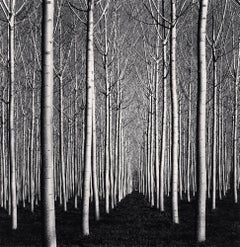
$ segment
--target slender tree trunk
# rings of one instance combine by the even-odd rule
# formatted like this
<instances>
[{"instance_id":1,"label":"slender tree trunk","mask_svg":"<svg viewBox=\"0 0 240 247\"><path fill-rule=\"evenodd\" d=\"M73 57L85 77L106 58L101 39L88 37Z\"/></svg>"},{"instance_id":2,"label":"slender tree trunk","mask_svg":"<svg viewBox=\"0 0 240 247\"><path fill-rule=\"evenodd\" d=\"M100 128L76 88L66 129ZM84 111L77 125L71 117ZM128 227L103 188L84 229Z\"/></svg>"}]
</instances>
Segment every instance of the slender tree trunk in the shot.
<instances>
[{"instance_id":1,"label":"slender tree trunk","mask_svg":"<svg viewBox=\"0 0 240 247\"><path fill-rule=\"evenodd\" d=\"M221 111L222 109L221 104L222 106L222 101L221 96L222 98L221 89L219 86L219 96L218 117L218 130L219 128L218 135L218 144L219 148L218 157L218 189L219 199L222 200L222 166L222 151L223 153L222 146L222 127L222 116L223 112Z\"/></svg>"},{"instance_id":2,"label":"slender tree trunk","mask_svg":"<svg viewBox=\"0 0 240 247\"><path fill-rule=\"evenodd\" d=\"M199 15L198 28L198 87L197 110L197 127L196 150L197 172L197 186L198 190L197 197L197 218L196 225L197 223L196 232L196 238L197 242L202 242L206 240L206 177L206 150L205 146L206 144L205 140L206 136L206 95L207 79L206 56L206 34L207 16L208 0L201 0L200 3Z\"/></svg>"},{"instance_id":3,"label":"slender tree trunk","mask_svg":"<svg viewBox=\"0 0 240 247\"><path fill-rule=\"evenodd\" d=\"M59 146L59 150L60 158L59 156L61 167L61 173L62 189L61 194L62 192L63 203L64 211L67 211L67 207L66 190L66 171L64 157L64 135L63 124L64 120L63 113L63 65L62 43L62 26L61 21L60 19L59 26L59 62L60 72L58 77L59 81L59 110L60 114L59 118L60 138Z\"/></svg>"},{"instance_id":4,"label":"slender tree trunk","mask_svg":"<svg viewBox=\"0 0 240 247\"><path fill-rule=\"evenodd\" d=\"M171 36L171 88L172 110L172 127L173 125L172 134L172 189L172 217L173 223L177 224L179 223L178 208L178 162L179 143L178 115L178 100L177 89L176 66L176 0L171 0Z\"/></svg>"},{"instance_id":5,"label":"slender tree trunk","mask_svg":"<svg viewBox=\"0 0 240 247\"><path fill-rule=\"evenodd\" d=\"M9 99L9 143L10 163L11 195L11 207L12 225L12 229L17 229L17 203L16 180L16 161L15 154L16 156L15 149L15 126L14 122L15 102L15 56L14 41L15 19L15 0L11 0L10 3L10 8L9 31L9 57L10 61L9 62L10 76Z\"/></svg>"},{"instance_id":6,"label":"slender tree trunk","mask_svg":"<svg viewBox=\"0 0 240 247\"><path fill-rule=\"evenodd\" d=\"M95 219L98 221L100 218L99 201L99 197L97 179L97 169L96 150L96 127L95 108L95 88L93 88L93 93L92 112L92 124L93 128L92 133L92 171L93 189L94 198L95 214Z\"/></svg>"},{"instance_id":7,"label":"slender tree trunk","mask_svg":"<svg viewBox=\"0 0 240 247\"><path fill-rule=\"evenodd\" d=\"M182 142L182 114L181 99L179 102L179 154L178 158L179 166L178 172L179 176L179 195L181 201L182 199L182 145L183 147Z\"/></svg>"},{"instance_id":8,"label":"slender tree trunk","mask_svg":"<svg viewBox=\"0 0 240 247\"><path fill-rule=\"evenodd\" d=\"M213 50L213 123L212 138L213 142L212 147L212 208L213 210L216 209L216 168L217 148L217 69L216 52L214 47Z\"/></svg>"},{"instance_id":9,"label":"slender tree trunk","mask_svg":"<svg viewBox=\"0 0 240 247\"><path fill-rule=\"evenodd\" d=\"M191 96L192 92L191 87L191 82L190 80L189 87L189 96L188 113L188 144L187 161L187 200L189 203L191 199L190 192L190 175L191 157L191 117L191 103L192 98Z\"/></svg>"},{"instance_id":10,"label":"slender tree trunk","mask_svg":"<svg viewBox=\"0 0 240 247\"><path fill-rule=\"evenodd\" d=\"M109 209L110 201L109 203L110 195L110 185L109 176L110 152L109 139L110 141L110 121L109 100L110 94L109 87L109 83L108 64L108 41L107 22L107 17L105 14L104 19L105 23L105 52L104 57L105 77L105 90L106 94L105 101L105 212L109 214Z\"/></svg>"},{"instance_id":11,"label":"slender tree trunk","mask_svg":"<svg viewBox=\"0 0 240 247\"><path fill-rule=\"evenodd\" d=\"M5 109L4 104L5 104L2 100L2 117L1 115L2 126L1 130L2 138L1 143L2 147L1 152L2 150L2 165L3 181L2 180L3 186L3 205L4 209L7 209L7 184L6 175L7 177L6 170L6 159L5 144L5 124L6 126L5 119ZM4 89L3 91L3 98L4 96Z\"/></svg>"},{"instance_id":12,"label":"slender tree trunk","mask_svg":"<svg viewBox=\"0 0 240 247\"><path fill-rule=\"evenodd\" d=\"M94 7L94 0L88 0L88 11L87 34L87 51L86 86L86 100L85 131L84 156L84 174L83 189L82 222L82 227L83 235L89 235L89 206L90 190L91 170L91 166L92 158L91 160L92 140L92 107L94 84L94 42L93 37L94 37L93 33L94 25L93 13Z\"/></svg>"},{"instance_id":13,"label":"slender tree trunk","mask_svg":"<svg viewBox=\"0 0 240 247\"><path fill-rule=\"evenodd\" d=\"M234 129L233 148L233 181L234 199L234 203L236 203L238 202L237 183L237 148L238 130L237 132L238 126L238 90L239 80L240 62L240 44L239 42L238 52L236 73L235 86L235 93L234 112L234 124L233 122Z\"/></svg>"},{"instance_id":14,"label":"slender tree trunk","mask_svg":"<svg viewBox=\"0 0 240 247\"><path fill-rule=\"evenodd\" d=\"M165 28L163 26L163 37L164 39L162 43L163 46L162 51L163 62L162 69L162 79L163 83L162 94L163 101L162 112L162 132L161 151L161 155L160 174L160 211L163 212L164 210L164 176L165 162L166 142L166 135L167 131L166 127L167 123L167 72L167 41L165 32ZM162 14L164 17L164 1L162 1ZM163 24L165 23L164 21Z\"/></svg>"},{"instance_id":15,"label":"slender tree trunk","mask_svg":"<svg viewBox=\"0 0 240 247\"><path fill-rule=\"evenodd\" d=\"M31 190L30 188L31 206L31 212L35 211L34 210L34 181L33 168L35 164L34 161L34 148L35 126L35 65L34 68L33 75L33 79L32 88L33 86L32 93L32 113L31 130L31 134L30 151L30 160L29 164L30 170L30 184Z\"/></svg>"},{"instance_id":16,"label":"slender tree trunk","mask_svg":"<svg viewBox=\"0 0 240 247\"><path fill-rule=\"evenodd\" d=\"M159 186L160 188L159 173L159 102L158 98L159 94L159 84L160 60L159 54L160 52L160 36L159 38L160 32L160 27L158 23L157 27L157 32L156 51L156 69L155 74L156 72L155 81L155 170L156 190L156 205L158 209L160 206L160 193ZM159 13L160 9L160 1L158 1L158 21L159 23L160 17Z\"/></svg>"},{"instance_id":17,"label":"slender tree trunk","mask_svg":"<svg viewBox=\"0 0 240 247\"><path fill-rule=\"evenodd\" d=\"M153 89L153 93L151 103L151 136L151 140L150 147L151 145L150 151L151 149L150 158L151 156L150 167L150 189L151 197L150 195L151 201L151 205L153 208L154 204L154 160L155 162L154 157L154 142L155 132L154 115L155 117L154 108L154 94L155 89ZM153 70L153 75L154 73L154 68ZM154 79L154 76L153 77Z\"/></svg>"},{"instance_id":18,"label":"slender tree trunk","mask_svg":"<svg viewBox=\"0 0 240 247\"><path fill-rule=\"evenodd\" d=\"M75 33L74 38L74 56L75 74L75 85L74 112L75 115L74 120L74 137L75 135L74 142L74 207L76 208L78 207L77 203L78 191L78 183L79 175L78 177L79 172L78 165L80 159L78 158L79 156L81 157L78 152L78 137L77 139L78 133L78 118L77 114L78 110L78 103L77 99L78 95L78 82L77 63L77 37Z\"/></svg>"},{"instance_id":19,"label":"slender tree trunk","mask_svg":"<svg viewBox=\"0 0 240 247\"><path fill-rule=\"evenodd\" d=\"M114 186L114 182L115 178L114 174L115 170L113 159L113 148L111 149L110 147L113 147L112 139L112 118L111 99L111 93L109 96L109 146L110 151L109 155L110 169L110 186L111 204L111 208L113 209L115 205L115 201Z\"/></svg>"},{"instance_id":20,"label":"slender tree trunk","mask_svg":"<svg viewBox=\"0 0 240 247\"><path fill-rule=\"evenodd\" d=\"M54 194L53 171L53 38L54 4L54 0L43 0L43 9L42 32L42 96L41 103L42 101L41 112L41 134L42 156L41 190L42 208L42 218L43 222L42 227L42 245L48 247L52 247L56 246L55 212L54 201Z\"/></svg>"}]
</instances>

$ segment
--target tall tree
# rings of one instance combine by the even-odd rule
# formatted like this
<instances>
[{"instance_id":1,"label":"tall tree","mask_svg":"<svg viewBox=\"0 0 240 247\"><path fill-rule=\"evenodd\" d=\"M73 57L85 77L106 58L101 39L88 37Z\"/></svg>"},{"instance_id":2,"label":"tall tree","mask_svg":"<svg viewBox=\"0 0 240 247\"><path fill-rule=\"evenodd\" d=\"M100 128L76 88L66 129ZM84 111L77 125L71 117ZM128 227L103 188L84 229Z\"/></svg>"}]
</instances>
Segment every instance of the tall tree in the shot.
<instances>
[{"instance_id":1,"label":"tall tree","mask_svg":"<svg viewBox=\"0 0 240 247\"><path fill-rule=\"evenodd\" d=\"M12 229L17 229L17 204L16 183L16 168L15 145L15 127L14 120L15 106L14 108L15 102L15 51L14 47L15 41L14 43L15 17L15 0L11 0L10 2L9 23L9 59L10 79L9 102L9 142L10 160L11 178L10 176L11 182L11 203L12 225Z\"/></svg>"},{"instance_id":2,"label":"tall tree","mask_svg":"<svg viewBox=\"0 0 240 247\"><path fill-rule=\"evenodd\" d=\"M163 100L162 107L162 132L161 151L161 155L160 174L160 209L163 213L164 209L164 173L165 165L166 141L166 137L167 131L166 127L167 123L167 76L168 72L167 67L167 45L168 35L166 35L165 19L163 18L162 23L163 21L162 34L163 38L162 43L162 55L163 59L162 66L162 80L163 84L162 93ZM162 2L162 15L164 18L165 12L165 5L163 0Z\"/></svg>"},{"instance_id":3,"label":"tall tree","mask_svg":"<svg viewBox=\"0 0 240 247\"><path fill-rule=\"evenodd\" d=\"M238 47L238 51L237 58L235 58L235 52L234 55L234 59L238 60L237 61L235 67L236 74L234 91L235 91L234 109L233 128L234 128L233 133L234 131L233 138L233 181L234 203L237 203L238 201L238 187L237 182L238 178L237 169L237 149L238 129L238 90L239 86L240 68L240 43L239 41Z\"/></svg>"},{"instance_id":4,"label":"tall tree","mask_svg":"<svg viewBox=\"0 0 240 247\"><path fill-rule=\"evenodd\" d=\"M178 114L178 98L177 89L176 66L176 34L177 36L176 27L176 0L171 0L171 26L170 49L170 59L171 65L170 63L171 69L170 67L171 73L170 72L171 80L171 89L172 111L172 218L173 222L177 224L179 223L178 208L178 161L179 143Z\"/></svg>"},{"instance_id":5,"label":"tall tree","mask_svg":"<svg viewBox=\"0 0 240 247\"><path fill-rule=\"evenodd\" d=\"M9 80L10 84L9 89L9 102L8 113L9 119L8 117L9 123L9 136L8 140L9 144L9 148L10 170L9 168L10 176L10 186L11 190L9 190L10 195L9 206L11 206L11 210L12 220L12 229L17 229L17 203L16 180L16 156L15 137L16 139L15 132L15 123L14 119L15 113L15 30L16 2L15 0L11 0L8 7L5 1L0 2L0 5L3 12L8 23L8 46L9 72L10 76Z\"/></svg>"},{"instance_id":6,"label":"tall tree","mask_svg":"<svg viewBox=\"0 0 240 247\"><path fill-rule=\"evenodd\" d=\"M42 7L43 14L42 25L42 81L41 116L41 135L42 159L41 182L42 215L42 245L48 247L52 247L56 246L55 212L54 199L54 192L53 169L53 33L54 11L54 0L43 0Z\"/></svg>"},{"instance_id":7,"label":"tall tree","mask_svg":"<svg viewBox=\"0 0 240 247\"><path fill-rule=\"evenodd\" d=\"M84 170L83 193L82 216L82 227L83 235L89 235L89 203L90 191L91 169L91 165L92 159L91 161L92 147L92 130L93 132L92 125L92 108L94 93L93 95L94 85L94 39L93 41L94 21L93 13L94 7L94 0L88 0L88 8L87 12L88 16L87 23L87 51L86 82L86 107L85 114L86 112L85 119L85 132L84 155Z\"/></svg>"},{"instance_id":8,"label":"tall tree","mask_svg":"<svg viewBox=\"0 0 240 247\"><path fill-rule=\"evenodd\" d=\"M196 148L197 174L197 186L198 190L197 195L197 218L196 225L197 223L196 232L196 238L197 242L202 242L206 240L206 177L206 147L205 149L206 141L206 99L207 79L206 56L206 34L207 18L208 0L201 0L200 3L199 15L198 26L198 86L197 109L197 125Z\"/></svg>"}]
</instances>

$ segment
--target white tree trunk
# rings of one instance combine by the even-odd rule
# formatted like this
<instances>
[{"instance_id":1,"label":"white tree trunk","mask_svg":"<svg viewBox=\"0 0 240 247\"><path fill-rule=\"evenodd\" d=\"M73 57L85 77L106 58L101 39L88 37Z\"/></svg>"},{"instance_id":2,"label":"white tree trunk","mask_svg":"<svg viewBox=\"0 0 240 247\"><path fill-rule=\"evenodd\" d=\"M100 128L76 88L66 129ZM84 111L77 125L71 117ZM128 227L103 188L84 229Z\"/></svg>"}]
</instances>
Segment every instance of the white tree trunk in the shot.
<instances>
[{"instance_id":1,"label":"white tree trunk","mask_svg":"<svg viewBox=\"0 0 240 247\"><path fill-rule=\"evenodd\" d=\"M41 118L41 134L42 156L42 163L41 186L41 195L42 203L43 235L42 242L43 246L50 247L56 246L55 214L54 199L53 169L53 38L54 4L54 0L43 0L43 6L42 49L42 95Z\"/></svg>"},{"instance_id":2,"label":"white tree trunk","mask_svg":"<svg viewBox=\"0 0 240 247\"><path fill-rule=\"evenodd\" d=\"M59 63L60 73L58 77L59 81L59 110L60 114L59 119L59 125L60 131L59 129L60 134L59 147L59 153L60 155L59 160L60 158L61 172L62 190L61 192L62 194L64 211L67 211L67 207L66 190L66 176L64 156L64 129L63 122L64 124L63 109L63 60L62 41L62 32L61 21L60 19L59 26Z\"/></svg>"},{"instance_id":3,"label":"white tree trunk","mask_svg":"<svg viewBox=\"0 0 240 247\"><path fill-rule=\"evenodd\" d=\"M34 177L33 170L34 164L37 164L34 161L34 148L35 126L35 65L34 68L33 75L33 79L32 88L33 86L32 93L32 113L31 130L31 135L30 152L30 160L29 164L30 170L30 184L31 190L30 188L31 193L30 198L31 196L31 212L35 211L34 210L34 185L35 187L34 181Z\"/></svg>"},{"instance_id":4,"label":"white tree trunk","mask_svg":"<svg viewBox=\"0 0 240 247\"><path fill-rule=\"evenodd\" d=\"M97 179L98 179L97 174L97 169L96 150L96 144L97 146L96 137L96 126L95 107L95 88L93 88L93 93L92 112L92 124L93 128L92 133L92 175L94 200L95 215L95 219L98 221L100 219L99 200L98 186Z\"/></svg>"},{"instance_id":5,"label":"white tree trunk","mask_svg":"<svg viewBox=\"0 0 240 247\"><path fill-rule=\"evenodd\" d=\"M233 181L234 199L234 203L237 203L238 201L237 182L238 178L237 177L237 148L238 130L237 132L238 126L238 88L239 84L240 60L240 42L239 45L238 49L237 66L236 70L235 87L235 94L234 113L234 129L233 154Z\"/></svg>"},{"instance_id":6,"label":"white tree trunk","mask_svg":"<svg viewBox=\"0 0 240 247\"><path fill-rule=\"evenodd\" d=\"M87 38L87 55L86 88L86 107L85 132L84 155L84 174L83 189L82 222L82 227L83 235L89 235L89 204L90 192L91 170L91 166L92 158L91 160L92 142L92 108L94 84L94 42L93 37L94 21L93 17L94 1L90 0L88 2L88 20L87 27L88 25Z\"/></svg>"},{"instance_id":7,"label":"white tree trunk","mask_svg":"<svg viewBox=\"0 0 240 247\"><path fill-rule=\"evenodd\" d=\"M156 28L157 41L156 42L156 69L155 74L156 72L155 81L155 166L156 194L156 207L159 208L160 206L160 193L159 186L160 188L159 173L159 97L159 82L160 62L160 56L159 58L160 52L160 36L159 38L160 32L160 28L159 23ZM159 7L160 3L160 1L158 1L158 12L160 11ZM160 13L158 13L158 21L160 21Z\"/></svg>"},{"instance_id":8,"label":"white tree trunk","mask_svg":"<svg viewBox=\"0 0 240 247\"><path fill-rule=\"evenodd\" d=\"M162 55L163 59L162 66L162 79L163 83L162 94L163 101L162 112L162 134L161 149L161 153L160 174L160 211L163 212L164 210L164 178L165 162L166 142L166 135L167 131L166 127L167 123L167 73L168 75L167 68L167 41L165 31L165 27L163 27L163 37L164 39L162 43ZM162 15L164 16L165 11L164 10L164 1L162 1ZM163 19L163 24L165 24L165 22Z\"/></svg>"},{"instance_id":9,"label":"white tree trunk","mask_svg":"<svg viewBox=\"0 0 240 247\"><path fill-rule=\"evenodd\" d=\"M216 168L217 148L217 71L216 52L214 47L213 50L213 123L212 138L213 142L212 147L212 208L213 210L216 209Z\"/></svg>"},{"instance_id":10,"label":"white tree trunk","mask_svg":"<svg viewBox=\"0 0 240 247\"><path fill-rule=\"evenodd\" d=\"M109 171L110 159L110 131L110 114L109 99L110 95L109 86L108 62L108 42L107 21L107 17L105 14L104 18L105 36L105 52L104 57L105 77L105 94L106 92L105 101L105 212L109 214L110 196L110 175Z\"/></svg>"},{"instance_id":11,"label":"white tree trunk","mask_svg":"<svg viewBox=\"0 0 240 247\"><path fill-rule=\"evenodd\" d=\"M171 88L172 110L172 164L172 217L173 223L177 224L179 223L178 208L178 160L179 144L178 113L178 99L177 90L176 67L176 0L171 0L171 26L172 24L171 31L171 84Z\"/></svg>"},{"instance_id":12,"label":"white tree trunk","mask_svg":"<svg viewBox=\"0 0 240 247\"><path fill-rule=\"evenodd\" d=\"M196 150L197 172L197 186L198 190L197 195L197 218L196 237L197 242L202 242L206 240L206 177L206 147L205 149L206 141L206 95L207 79L206 56L206 34L207 16L208 0L201 0L200 5L198 27L198 88L197 111L197 127Z\"/></svg>"},{"instance_id":13,"label":"white tree trunk","mask_svg":"<svg viewBox=\"0 0 240 247\"><path fill-rule=\"evenodd\" d=\"M11 200L11 207L12 225L12 229L17 229L17 205L16 182L16 161L15 154L15 127L14 123L15 101L15 56L14 41L15 19L15 0L11 0L10 3L10 8L9 31L9 61L10 76L9 99L9 144L10 162L10 166Z\"/></svg>"},{"instance_id":14,"label":"white tree trunk","mask_svg":"<svg viewBox=\"0 0 240 247\"><path fill-rule=\"evenodd\" d=\"M192 95L191 82L190 80L189 87L189 93L188 116L188 143L187 162L187 200L189 203L191 199L190 192L190 176L191 158L191 119L192 113L191 115L192 107L191 108L192 101Z\"/></svg>"}]
</instances>

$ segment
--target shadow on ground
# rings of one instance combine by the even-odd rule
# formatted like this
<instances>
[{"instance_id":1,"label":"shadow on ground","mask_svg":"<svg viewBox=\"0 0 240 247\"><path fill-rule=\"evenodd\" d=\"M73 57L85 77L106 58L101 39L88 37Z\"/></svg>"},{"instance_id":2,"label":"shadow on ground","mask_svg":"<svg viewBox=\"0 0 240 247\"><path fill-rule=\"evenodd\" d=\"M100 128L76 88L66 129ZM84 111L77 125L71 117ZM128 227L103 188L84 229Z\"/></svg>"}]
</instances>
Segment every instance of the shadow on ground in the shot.
<instances>
[{"instance_id":1,"label":"shadow on ground","mask_svg":"<svg viewBox=\"0 0 240 247\"><path fill-rule=\"evenodd\" d=\"M90 229L91 233L89 237L83 237L81 234L81 215L79 209L74 209L71 201L68 205L68 212L63 212L62 207L56 206L57 224L57 236L58 246L107 246L111 247L118 246L197 246L194 241L195 223L195 202L187 203L184 199L179 205L180 225L175 225L171 223L170 206L170 199L166 199L166 213L160 213L158 209L152 208L141 194L134 192L121 201L118 206L107 215L103 214L99 222L93 221L93 211L91 215ZM217 208L213 213L210 209L210 202L208 203L207 230L207 239L206 243L200 246L240 246L240 205L234 205L230 196L228 196L221 201L217 201ZM40 208L36 207L34 214L30 212L29 204L25 209L20 207L18 211L18 230L12 231L10 227L11 223L11 219L3 209L0 210L0 246L39 246L41 243L41 225ZM103 205L101 205L101 211L103 211Z\"/></svg>"}]
</instances>

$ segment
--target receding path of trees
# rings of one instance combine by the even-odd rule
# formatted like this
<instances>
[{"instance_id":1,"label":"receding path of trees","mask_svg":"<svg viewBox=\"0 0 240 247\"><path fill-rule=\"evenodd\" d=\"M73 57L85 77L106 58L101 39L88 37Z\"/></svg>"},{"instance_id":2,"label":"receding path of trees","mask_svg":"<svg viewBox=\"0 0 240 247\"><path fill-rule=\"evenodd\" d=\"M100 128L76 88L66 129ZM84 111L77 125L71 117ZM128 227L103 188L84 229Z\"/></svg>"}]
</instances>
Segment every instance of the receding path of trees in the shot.
<instances>
[{"instance_id":1,"label":"receding path of trees","mask_svg":"<svg viewBox=\"0 0 240 247\"><path fill-rule=\"evenodd\" d=\"M134 192L120 202L118 206L107 215L103 215L99 222L94 221L93 207L91 208L90 221L92 227L92 231L89 237L84 238L80 235L79 222L81 218L80 210L74 209L73 200L68 205L69 212L64 212L63 208L57 206L56 210L58 245L73 246L171 246L193 246L195 242L194 237L194 219L195 215L194 206L195 200L188 204L185 199L179 203L179 211L181 214L181 225L176 225L172 224L170 212L170 198L166 198L166 213L161 213L156 209L151 207L141 194ZM239 234L240 228L240 213L239 206L233 204L230 194L217 204L220 206L213 213L211 210L211 201L209 200L207 206L207 215L208 219L207 230L207 240L204 246L240 246L240 238ZM41 240L41 230L40 208L36 207L35 214L30 213L30 205L27 205L26 210L20 207L18 218L20 224L18 230L12 231L10 227L11 218L2 208L0 212L0 246L27 245L40 246ZM104 202L101 205L101 211L104 211Z\"/></svg>"}]
</instances>

